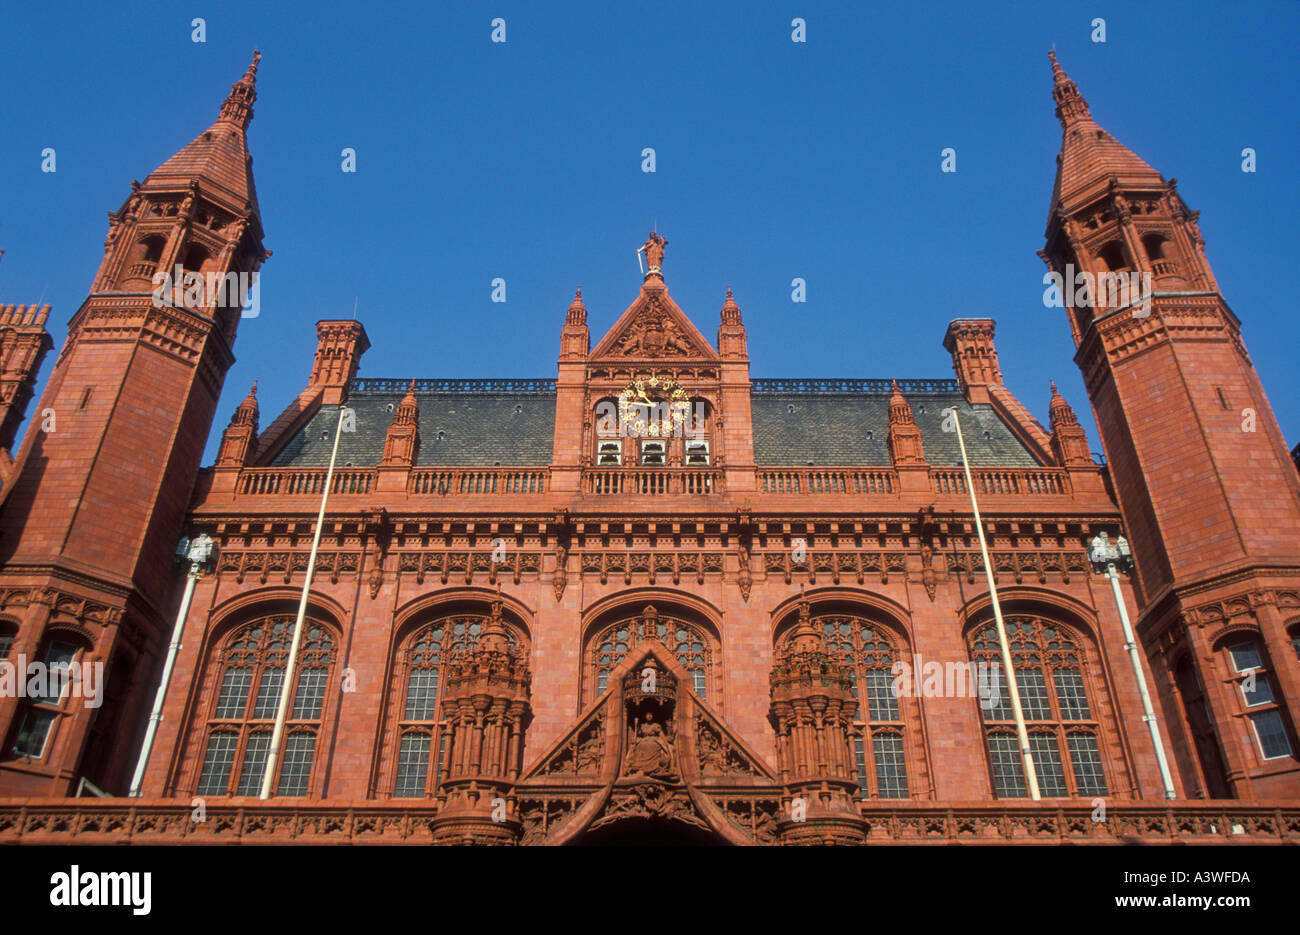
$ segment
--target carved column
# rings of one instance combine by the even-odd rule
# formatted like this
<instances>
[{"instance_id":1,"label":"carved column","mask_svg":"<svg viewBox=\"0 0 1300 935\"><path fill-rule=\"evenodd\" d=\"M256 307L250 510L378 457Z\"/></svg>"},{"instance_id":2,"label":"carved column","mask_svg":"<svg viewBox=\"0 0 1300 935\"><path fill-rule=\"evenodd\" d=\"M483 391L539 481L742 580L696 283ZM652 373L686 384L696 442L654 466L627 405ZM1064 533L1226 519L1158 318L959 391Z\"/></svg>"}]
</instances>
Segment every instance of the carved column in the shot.
<instances>
[{"instance_id":1,"label":"carved column","mask_svg":"<svg viewBox=\"0 0 1300 935\"><path fill-rule=\"evenodd\" d=\"M770 674L771 702L769 718L777 734L778 762L787 797L779 829L785 844L861 844L866 831L855 800L857 789L851 740L857 701L853 696L851 675L827 653L822 634L811 624L809 602L800 602L799 624Z\"/></svg>"},{"instance_id":2,"label":"carved column","mask_svg":"<svg viewBox=\"0 0 1300 935\"><path fill-rule=\"evenodd\" d=\"M531 673L519 650L511 646L501 615L502 605L499 595L492 605L492 614L475 647L449 661L444 695L441 704L449 736L439 815L433 822L434 841L446 844L514 844L520 829L513 786L522 769L522 738L531 715L530 698Z\"/></svg>"}]
</instances>

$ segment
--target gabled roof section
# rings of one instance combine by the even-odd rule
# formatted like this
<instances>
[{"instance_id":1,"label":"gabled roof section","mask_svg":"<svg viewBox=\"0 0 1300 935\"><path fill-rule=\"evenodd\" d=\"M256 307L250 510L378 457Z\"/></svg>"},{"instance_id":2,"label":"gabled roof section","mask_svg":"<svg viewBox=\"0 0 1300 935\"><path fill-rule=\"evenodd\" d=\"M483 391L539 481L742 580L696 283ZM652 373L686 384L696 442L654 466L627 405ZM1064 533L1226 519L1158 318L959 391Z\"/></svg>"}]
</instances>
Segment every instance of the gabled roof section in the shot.
<instances>
[{"instance_id":1,"label":"gabled roof section","mask_svg":"<svg viewBox=\"0 0 1300 935\"><path fill-rule=\"evenodd\" d=\"M638 296L599 343L589 357L593 360L613 358L629 360L700 359L714 361L719 359L718 353L669 295L662 273L662 264L667 240L653 231L638 252L643 252L649 265Z\"/></svg>"},{"instance_id":2,"label":"gabled roof section","mask_svg":"<svg viewBox=\"0 0 1300 935\"><path fill-rule=\"evenodd\" d=\"M1105 188L1112 176L1121 184L1139 186L1164 187L1165 181L1157 171L1097 124L1090 115L1089 107L1073 81L1069 79L1057 61L1054 52L1049 52L1054 78L1053 95L1057 105L1056 113L1063 129L1062 145L1057 162L1057 171L1049 213L1054 213L1064 205L1071 207L1095 194L1095 189Z\"/></svg>"}]
</instances>

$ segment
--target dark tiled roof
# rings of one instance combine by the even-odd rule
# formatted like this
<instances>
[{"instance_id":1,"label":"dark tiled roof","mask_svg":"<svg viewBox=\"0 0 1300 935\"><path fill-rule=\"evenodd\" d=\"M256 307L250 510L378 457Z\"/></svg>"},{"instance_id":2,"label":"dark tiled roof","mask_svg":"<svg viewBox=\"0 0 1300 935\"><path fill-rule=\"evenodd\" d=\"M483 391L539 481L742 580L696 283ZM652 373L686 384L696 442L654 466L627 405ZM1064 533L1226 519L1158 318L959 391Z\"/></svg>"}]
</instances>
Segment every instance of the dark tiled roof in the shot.
<instances>
[{"instance_id":1,"label":"dark tiled roof","mask_svg":"<svg viewBox=\"0 0 1300 935\"><path fill-rule=\"evenodd\" d=\"M751 396L755 463L760 466L830 465L835 466L888 466L889 392L756 392ZM961 465L956 433L942 431L942 410L955 406L962 422L963 435L972 466L1035 466L1037 462L989 406L971 407L958 391L904 393L921 433L927 463L938 466Z\"/></svg>"},{"instance_id":2,"label":"dark tiled roof","mask_svg":"<svg viewBox=\"0 0 1300 935\"><path fill-rule=\"evenodd\" d=\"M417 466L532 466L549 465L552 456L556 396L554 392L418 392L420 439ZM352 393L346 404L356 411L356 432L341 435L338 465L373 466L379 463L394 410L405 393L364 391ZM314 415L305 428L292 438L272 461L273 466L327 466L338 416L336 407L329 407Z\"/></svg>"},{"instance_id":3,"label":"dark tiled roof","mask_svg":"<svg viewBox=\"0 0 1300 935\"><path fill-rule=\"evenodd\" d=\"M417 466L548 466L553 450L555 395L549 380L466 381L416 380L421 442ZM888 465L888 381L756 381L752 401L755 464L762 466L843 465ZM956 434L941 431L942 410L953 405L959 410L972 466L1035 466L1037 462L989 406L971 407L956 389L936 391L929 387L947 387L951 381L908 381L903 386L924 388L905 393L921 431L927 462L939 466L960 465ZM356 411L356 432L341 435L338 464L368 467L379 464L388 427L409 380L358 380L347 404ZM338 408L330 407L317 413L272 460L272 466L319 467L328 464Z\"/></svg>"}]
</instances>

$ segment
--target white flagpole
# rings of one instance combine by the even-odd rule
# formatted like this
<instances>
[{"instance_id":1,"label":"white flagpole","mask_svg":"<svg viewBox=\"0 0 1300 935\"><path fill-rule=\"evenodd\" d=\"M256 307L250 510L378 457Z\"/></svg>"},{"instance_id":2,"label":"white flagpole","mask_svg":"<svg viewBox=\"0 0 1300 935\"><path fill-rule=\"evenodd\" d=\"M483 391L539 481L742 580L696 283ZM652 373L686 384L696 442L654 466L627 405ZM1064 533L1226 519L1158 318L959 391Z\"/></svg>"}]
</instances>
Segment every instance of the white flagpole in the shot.
<instances>
[{"instance_id":1,"label":"white flagpole","mask_svg":"<svg viewBox=\"0 0 1300 935\"><path fill-rule=\"evenodd\" d=\"M203 562L207 560L211 546L206 536L197 537L208 543L206 552L201 548L195 551L186 542L186 557L190 565L182 600L174 625L160 683L156 691L154 703L142 748L136 766L128 793L129 797L139 797L146 769L158 727L163 717L162 711L175 662L182 644L181 640L197 582L202 574Z\"/></svg>"},{"instance_id":2,"label":"white flagpole","mask_svg":"<svg viewBox=\"0 0 1300 935\"><path fill-rule=\"evenodd\" d=\"M950 411L955 424L965 475L966 483L970 497L995 619L1006 683L1010 696L1024 768L1031 799L1038 802L1041 797L1018 690L1018 686L988 550L957 410L954 406Z\"/></svg>"},{"instance_id":3,"label":"white flagpole","mask_svg":"<svg viewBox=\"0 0 1300 935\"><path fill-rule=\"evenodd\" d=\"M321 500L321 504L298 609L277 712L277 716L270 744L260 796L264 800L269 798L284 732L308 600L334 471L341 432L346 408L340 404L338 421L332 451Z\"/></svg>"}]
</instances>

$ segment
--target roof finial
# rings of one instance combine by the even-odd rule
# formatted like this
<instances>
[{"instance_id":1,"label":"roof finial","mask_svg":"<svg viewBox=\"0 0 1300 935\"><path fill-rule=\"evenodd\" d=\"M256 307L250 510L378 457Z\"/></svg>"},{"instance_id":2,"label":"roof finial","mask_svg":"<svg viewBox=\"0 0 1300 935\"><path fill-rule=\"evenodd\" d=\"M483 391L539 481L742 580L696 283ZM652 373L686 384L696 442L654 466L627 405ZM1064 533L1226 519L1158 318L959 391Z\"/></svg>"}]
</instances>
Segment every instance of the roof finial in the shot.
<instances>
[{"instance_id":1,"label":"roof finial","mask_svg":"<svg viewBox=\"0 0 1300 935\"><path fill-rule=\"evenodd\" d=\"M1057 104L1056 113L1063 129L1081 120L1090 119L1090 112L1088 106L1077 86L1065 73L1057 60L1054 49L1048 53L1052 68L1054 84L1053 95Z\"/></svg>"},{"instance_id":2,"label":"roof finial","mask_svg":"<svg viewBox=\"0 0 1300 935\"><path fill-rule=\"evenodd\" d=\"M252 61L242 78L233 85L230 93L221 108L220 117L235 123L243 129L247 128L253 116L253 104L257 98L255 85L257 69L261 56L260 51L254 50Z\"/></svg>"}]
</instances>

